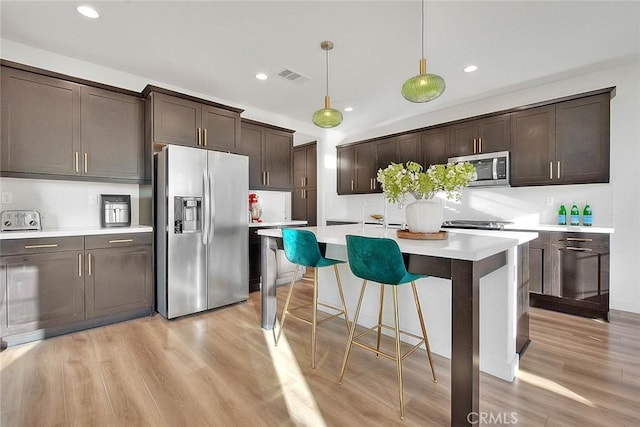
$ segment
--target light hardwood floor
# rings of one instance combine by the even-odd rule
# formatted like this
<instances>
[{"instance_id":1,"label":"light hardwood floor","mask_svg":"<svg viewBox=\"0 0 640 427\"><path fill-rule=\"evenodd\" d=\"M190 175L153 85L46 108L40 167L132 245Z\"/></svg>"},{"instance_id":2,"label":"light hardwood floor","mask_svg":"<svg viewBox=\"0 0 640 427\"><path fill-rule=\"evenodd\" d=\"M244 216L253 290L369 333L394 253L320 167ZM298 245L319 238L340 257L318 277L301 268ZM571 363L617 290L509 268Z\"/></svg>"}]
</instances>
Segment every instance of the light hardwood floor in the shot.
<instances>
[{"instance_id":1,"label":"light hardwood floor","mask_svg":"<svg viewBox=\"0 0 640 427\"><path fill-rule=\"evenodd\" d=\"M354 348L342 386L337 381L347 335L343 320L334 319L319 328L317 369L310 369L310 327L294 320L287 324L282 344L274 348L272 334L260 329L260 293L252 293L248 302L168 322L158 315L14 347L0 353L1 426L321 426L437 426L449 424L449 396L450 362L434 354L438 384L432 383L425 352L414 352L404 363L406 421L399 420L394 362ZM528 426L640 426L640 316L616 313L608 323L536 309L531 309L531 343L521 362L519 376L512 384L481 373L480 409L493 424ZM310 287L301 286L296 302L310 301ZM287 287L279 287L279 298L283 298Z\"/></svg>"}]
</instances>

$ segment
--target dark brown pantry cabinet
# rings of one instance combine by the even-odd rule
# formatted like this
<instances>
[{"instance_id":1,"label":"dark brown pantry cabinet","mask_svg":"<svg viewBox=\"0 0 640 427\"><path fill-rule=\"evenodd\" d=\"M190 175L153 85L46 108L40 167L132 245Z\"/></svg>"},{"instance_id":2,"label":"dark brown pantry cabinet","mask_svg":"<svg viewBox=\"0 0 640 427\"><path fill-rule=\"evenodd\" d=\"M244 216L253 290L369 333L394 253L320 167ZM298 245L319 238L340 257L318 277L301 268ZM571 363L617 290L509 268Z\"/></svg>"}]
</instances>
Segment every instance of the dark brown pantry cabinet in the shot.
<instances>
[{"instance_id":1,"label":"dark brown pantry cabinet","mask_svg":"<svg viewBox=\"0 0 640 427\"><path fill-rule=\"evenodd\" d=\"M222 151L237 152L237 144L240 138L240 114L241 110L190 97L152 86L147 86L143 92L151 106L151 129L153 142L164 144L174 144L198 147Z\"/></svg>"},{"instance_id":2,"label":"dark brown pantry cabinet","mask_svg":"<svg viewBox=\"0 0 640 427\"><path fill-rule=\"evenodd\" d=\"M291 165L292 161L293 131L249 120L243 120L241 125L242 133L237 148L237 152L249 156L249 189L254 190L272 190L291 191L292 185Z\"/></svg>"},{"instance_id":3,"label":"dark brown pantry cabinet","mask_svg":"<svg viewBox=\"0 0 640 427\"><path fill-rule=\"evenodd\" d=\"M107 90L19 69L2 66L2 101L1 168L3 176L54 178L81 178L88 180L123 182L140 182L146 179L144 143L144 103L142 99L129 93Z\"/></svg>"},{"instance_id":4,"label":"dark brown pantry cabinet","mask_svg":"<svg viewBox=\"0 0 640 427\"><path fill-rule=\"evenodd\" d=\"M293 180L292 203L292 213L291 218L294 220L306 220L308 226L317 226L317 146L315 142L313 143L295 147L293 149Z\"/></svg>"}]
</instances>

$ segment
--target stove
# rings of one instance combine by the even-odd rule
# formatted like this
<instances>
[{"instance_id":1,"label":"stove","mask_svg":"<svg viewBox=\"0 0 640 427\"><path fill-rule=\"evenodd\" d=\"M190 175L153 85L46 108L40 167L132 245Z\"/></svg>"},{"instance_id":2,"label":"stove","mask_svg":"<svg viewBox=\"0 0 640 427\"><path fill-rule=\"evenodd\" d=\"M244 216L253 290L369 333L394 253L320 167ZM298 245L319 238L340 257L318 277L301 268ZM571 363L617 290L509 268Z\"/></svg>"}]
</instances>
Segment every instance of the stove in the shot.
<instances>
[{"instance_id":1,"label":"stove","mask_svg":"<svg viewBox=\"0 0 640 427\"><path fill-rule=\"evenodd\" d=\"M472 229L495 230L503 230L505 225L513 224L513 222L496 220L487 221L477 220L452 220L448 221L444 221L442 227L443 228L453 228Z\"/></svg>"}]
</instances>

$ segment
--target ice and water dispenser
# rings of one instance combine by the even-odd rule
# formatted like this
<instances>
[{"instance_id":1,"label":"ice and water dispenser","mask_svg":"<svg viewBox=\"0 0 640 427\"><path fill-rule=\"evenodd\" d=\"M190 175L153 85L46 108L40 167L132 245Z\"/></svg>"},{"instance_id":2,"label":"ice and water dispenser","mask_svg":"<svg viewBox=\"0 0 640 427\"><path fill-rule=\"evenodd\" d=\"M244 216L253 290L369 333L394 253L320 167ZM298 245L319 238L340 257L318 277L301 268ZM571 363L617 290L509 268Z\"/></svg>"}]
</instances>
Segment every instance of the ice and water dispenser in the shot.
<instances>
[{"instance_id":1,"label":"ice and water dispenser","mask_svg":"<svg viewBox=\"0 0 640 427\"><path fill-rule=\"evenodd\" d=\"M174 199L174 233L177 234L202 232L202 197L188 197L176 196Z\"/></svg>"}]
</instances>

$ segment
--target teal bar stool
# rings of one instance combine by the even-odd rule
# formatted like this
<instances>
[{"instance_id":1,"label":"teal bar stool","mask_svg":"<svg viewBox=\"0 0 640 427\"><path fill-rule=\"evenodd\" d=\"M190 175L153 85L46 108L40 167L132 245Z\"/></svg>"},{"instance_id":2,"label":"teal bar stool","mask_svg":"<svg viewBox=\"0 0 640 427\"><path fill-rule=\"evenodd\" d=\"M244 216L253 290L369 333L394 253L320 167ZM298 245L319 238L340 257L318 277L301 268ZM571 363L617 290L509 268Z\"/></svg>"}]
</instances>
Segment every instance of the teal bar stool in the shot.
<instances>
[{"instance_id":1,"label":"teal bar stool","mask_svg":"<svg viewBox=\"0 0 640 427\"><path fill-rule=\"evenodd\" d=\"M412 353L424 342L433 378L433 383L437 383L426 329L414 280L428 276L409 273L405 267L403 256L396 241L389 239L347 235L346 240L349 265L352 272L356 277L363 279L361 290L354 319L351 326L340 375L339 383L342 383L346 367L351 350L354 345L375 353L377 357L381 356L396 361L399 400L400 406L400 418L404 419L402 360ZM422 332L422 337L400 330L399 321L397 287L407 283L411 283L416 308ZM355 330L368 280L380 283L378 324L355 336ZM394 327L382 324L382 315L384 300L384 289L388 286L392 287L394 312ZM380 350L381 328L393 329L395 337L395 354L389 354ZM400 333L415 338L420 341L410 349L403 356L400 345ZM362 337L374 331L377 330L377 343L375 348L360 341Z\"/></svg>"},{"instance_id":2,"label":"teal bar stool","mask_svg":"<svg viewBox=\"0 0 640 427\"><path fill-rule=\"evenodd\" d=\"M306 230L284 228L282 231L282 235L285 254L288 260L297 266L286 298L279 330L275 340L277 346L288 315L312 326L312 369L316 367L316 330L318 325L344 314L347 331L349 331L349 323L342 286L337 265L345 262L343 261L326 258L322 256L315 234ZM296 315L293 311L310 306L307 304L291 309L289 307L297 275L301 266L314 268L312 312L312 320ZM333 266L342 307L341 309L333 306L318 302L318 268ZM325 306L338 312L319 321L317 319L317 305Z\"/></svg>"}]
</instances>

